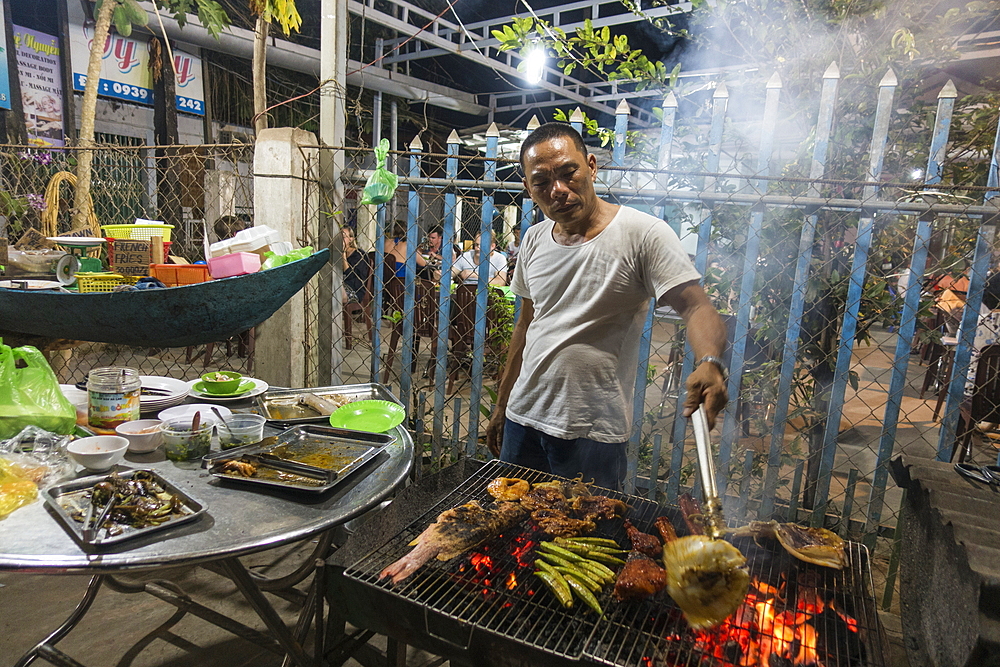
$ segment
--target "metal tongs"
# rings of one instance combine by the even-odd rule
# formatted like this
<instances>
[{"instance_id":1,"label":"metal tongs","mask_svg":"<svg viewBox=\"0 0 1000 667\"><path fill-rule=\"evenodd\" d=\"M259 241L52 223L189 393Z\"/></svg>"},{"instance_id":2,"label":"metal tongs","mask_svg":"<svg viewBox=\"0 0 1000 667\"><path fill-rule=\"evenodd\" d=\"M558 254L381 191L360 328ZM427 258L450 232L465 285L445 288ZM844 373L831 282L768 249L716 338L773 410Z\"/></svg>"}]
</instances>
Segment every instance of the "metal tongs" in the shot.
<instances>
[{"instance_id":1,"label":"metal tongs","mask_svg":"<svg viewBox=\"0 0 1000 667\"><path fill-rule=\"evenodd\" d=\"M957 463L954 467L955 471L963 476L981 483L1000 486L1000 466L996 465L987 465L979 466L974 464L964 463Z\"/></svg>"},{"instance_id":2,"label":"metal tongs","mask_svg":"<svg viewBox=\"0 0 1000 667\"><path fill-rule=\"evenodd\" d=\"M703 502L702 511L705 534L714 539L722 539L726 532L726 526L718 493L713 456L710 439L708 424L703 405L699 407L691 416L692 425L695 437L699 471L703 492Z\"/></svg>"},{"instance_id":3,"label":"metal tongs","mask_svg":"<svg viewBox=\"0 0 1000 667\"><path fill-rule=\"evenodd\" d=\"M117 503L117 495L114 495L104 507L101 512L95 524L91 526L91 521L95 504L92 499L85 519L82 533L82 537L85 542L93 543L97 542L100 531L106 522L109 516L111 511Z\"/></svg>"}]
</instances>

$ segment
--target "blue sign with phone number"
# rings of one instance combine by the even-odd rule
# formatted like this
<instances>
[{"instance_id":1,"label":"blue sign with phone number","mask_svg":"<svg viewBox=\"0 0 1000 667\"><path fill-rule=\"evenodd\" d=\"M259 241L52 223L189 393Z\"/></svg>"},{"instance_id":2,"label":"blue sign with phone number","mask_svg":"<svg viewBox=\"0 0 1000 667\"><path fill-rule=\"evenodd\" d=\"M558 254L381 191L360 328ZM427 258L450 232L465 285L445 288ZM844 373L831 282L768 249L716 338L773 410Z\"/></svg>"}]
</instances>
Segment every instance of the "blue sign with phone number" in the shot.
<instances>
[{"instance_id":1,"label":"blue sign with phone number","mask_svg":"<svg viewBox=\"0 0 1000 667\"><path fill-rule=\"evenodd\" d=\"M148 105L153 104L153 91L146 88L107 80L102 78L98 90L98 95ZM199 115L204 115L204 105L203 101L176 95L176 109L179 111ZM74 90L83 91L86 83L86 75L74 73Z\"/></svg>"}]
</instances>

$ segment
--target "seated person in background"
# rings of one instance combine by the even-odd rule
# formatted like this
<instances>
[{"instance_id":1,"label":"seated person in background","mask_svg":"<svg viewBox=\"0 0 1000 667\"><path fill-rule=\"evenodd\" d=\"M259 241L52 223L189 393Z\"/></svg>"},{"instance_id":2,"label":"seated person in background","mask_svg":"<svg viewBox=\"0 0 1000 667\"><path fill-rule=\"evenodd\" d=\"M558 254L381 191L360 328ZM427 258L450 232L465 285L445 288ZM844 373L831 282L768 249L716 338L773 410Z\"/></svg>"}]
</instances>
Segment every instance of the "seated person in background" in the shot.
<instances>
[{"instance_id":1,"label":"seated person in background","mask_svg":"<svg viewBox=\"0 0 1000 667\"><path fill-rule=\"evenodd\" d=\"M235 215L228 215L219 217L214 223L213 228L218 240L223 240L228 239L244 229L248 226L245 222Z\"/></svg>"},{"instance_id":2,"label":"seated person in background","mask_svg":"<svg viewBox=\"0 0 1000 667\"><path fill-rule=\"evenodd\" d=\"M355 241L355 231L349 227L343 227L342 230L344 251L343 262L344 288L345 287L344 303L363 303L366 296L367 284L371 271L367 257L357 247Z\"/></svg>"},{"instance_id":3,"label":"seated person in background","mask_svg":"<svg viewBox=\"0 0 1000 667\"><path fill-rule=\"evenodd\" d=\"M481 243L478 237L471 250L462 254L456 261L453 267L453 271L457 278L467 285L474 285L478 283L478 267ZM489 263L490 267L488 284L502 286L506 285L507 258L501 253L495 251L496 245L491 236Z\"/></svg>"},{"instance_id":4,"label":"seated person in background","mask_svg":"<svg viewBox=\"0 0 1000 667\"><path fill-rule=\"evenodd\" d=\"M443 228L439 225L435 225L428 230L427 236L428 258L433 262L440 263L443 257L442 251L443 235Z\"/></svg>"},{"instance_id":5,"label":"seated person in background","mask_svg":"<svg viewBox=\"0 0 1000 667\"><path fill-rule=\"evenodd\" d=\"M392 255L395 263L395 276L401 278L405 278L406 260L408 252L405 227L401 224L397 223L394 227L392 238L386 240L385 247L385 254ZM428 263L426 261L419 252L416 255L416 263L418 271Z\"/></svg>"},{"instance_id":6,"label":"seated person in background","mask_svg":"<svg viewBox=\"0 0 1000 667\"><path fill-rule=\"evenodd\" d=\"M443 231L441 225L435 225L428 230L425 243L421 244L420 249L420 253L426 261L426 265L419 267L418 274L419 278L434 280L438 280L440 276L440 270L443 258L442 253Z\"/></svg>"}]
</instances>

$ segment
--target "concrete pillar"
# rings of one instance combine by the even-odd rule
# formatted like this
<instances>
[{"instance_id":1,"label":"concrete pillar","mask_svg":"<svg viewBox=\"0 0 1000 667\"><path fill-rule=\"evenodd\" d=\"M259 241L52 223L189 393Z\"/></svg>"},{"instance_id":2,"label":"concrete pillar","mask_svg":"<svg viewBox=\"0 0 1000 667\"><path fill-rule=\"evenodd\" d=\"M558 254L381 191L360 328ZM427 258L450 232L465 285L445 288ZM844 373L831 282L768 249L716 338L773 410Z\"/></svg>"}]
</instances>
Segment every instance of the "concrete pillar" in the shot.
<instances>
[{"instance_id":1,"label":"concrete pillar","mask_svg":"<svg viewBox=\"0 0 1000 667\"><path fill-rule=\"evenodd\" d=\"M377 232L377 221L376 217L377 207L373 205L358 206L357 213L356 245L359 249L365 252L369 252L375 249L375 239Z\"/></svg>"},{"instance_id":2,"label":"concrete pillar","mask_svg":"<svg viewBox=\"0 0 1000 667\"><path fill-rule=\"evenodd\" d=\"M306 220L307 211L313 219L318 208L318 188L303 179L316 177L307 170L308 163L316 160L316 149L302 146L317 146L315 134L295 128L271 128L258 133L254 157L254 219L256 225L266 225L279 231L282 240L288 240L297 248L302 246L303 231L310 230L308 237L314 237L316 220ZM315 323L307 319L306 292L311 290L307 286L256 329L255 375L272 385L283 387L313 386L306 382L315 375L318 361Z\"/></svg>"},{"instance_id":3,"label":"concrete pillar","mask_svg":"<svg viewBox=\"0 0 1000 667\"><path fill-rule=\"evenodd\" d=\"M320 184L323 191L323 202L331 202L332 208L323 211L317 237L320 246L332 248L331 264L320 272L321 280L319 294L321 306L318 310L319 348L318 385L341 384L341 366L343 358L343 324L341 296L343 292L343 247L339 228L343 225L344 187L341 178L345 160L343 151L326 149L320 155ZM320 102L319 131L322 145L340 147L345 146L346 124L347 120L345 103L348 50L347 27L349 21L348 0L321 0Z\"/></svg>"}]
</instances>

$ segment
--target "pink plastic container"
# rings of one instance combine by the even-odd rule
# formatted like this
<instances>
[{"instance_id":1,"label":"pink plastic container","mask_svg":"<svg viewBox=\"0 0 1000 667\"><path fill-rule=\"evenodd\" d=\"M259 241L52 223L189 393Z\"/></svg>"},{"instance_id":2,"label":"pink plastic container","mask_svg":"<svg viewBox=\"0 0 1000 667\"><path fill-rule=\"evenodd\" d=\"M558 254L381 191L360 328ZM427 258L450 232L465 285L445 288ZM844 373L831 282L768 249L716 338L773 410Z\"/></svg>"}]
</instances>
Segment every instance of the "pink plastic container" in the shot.
<instances>
[{"instance_id":1,"label":"pink plastic container","mask_svg":"<svg viewBox=\"0 0 1000 667\"><path fill-rule=\"evenodd\" d=\"M238 252L208 259L208 265L211 276L216 279L253 273L259 271L261 264L260 256L251 252Z\"/></svg>"}]
</instances>

